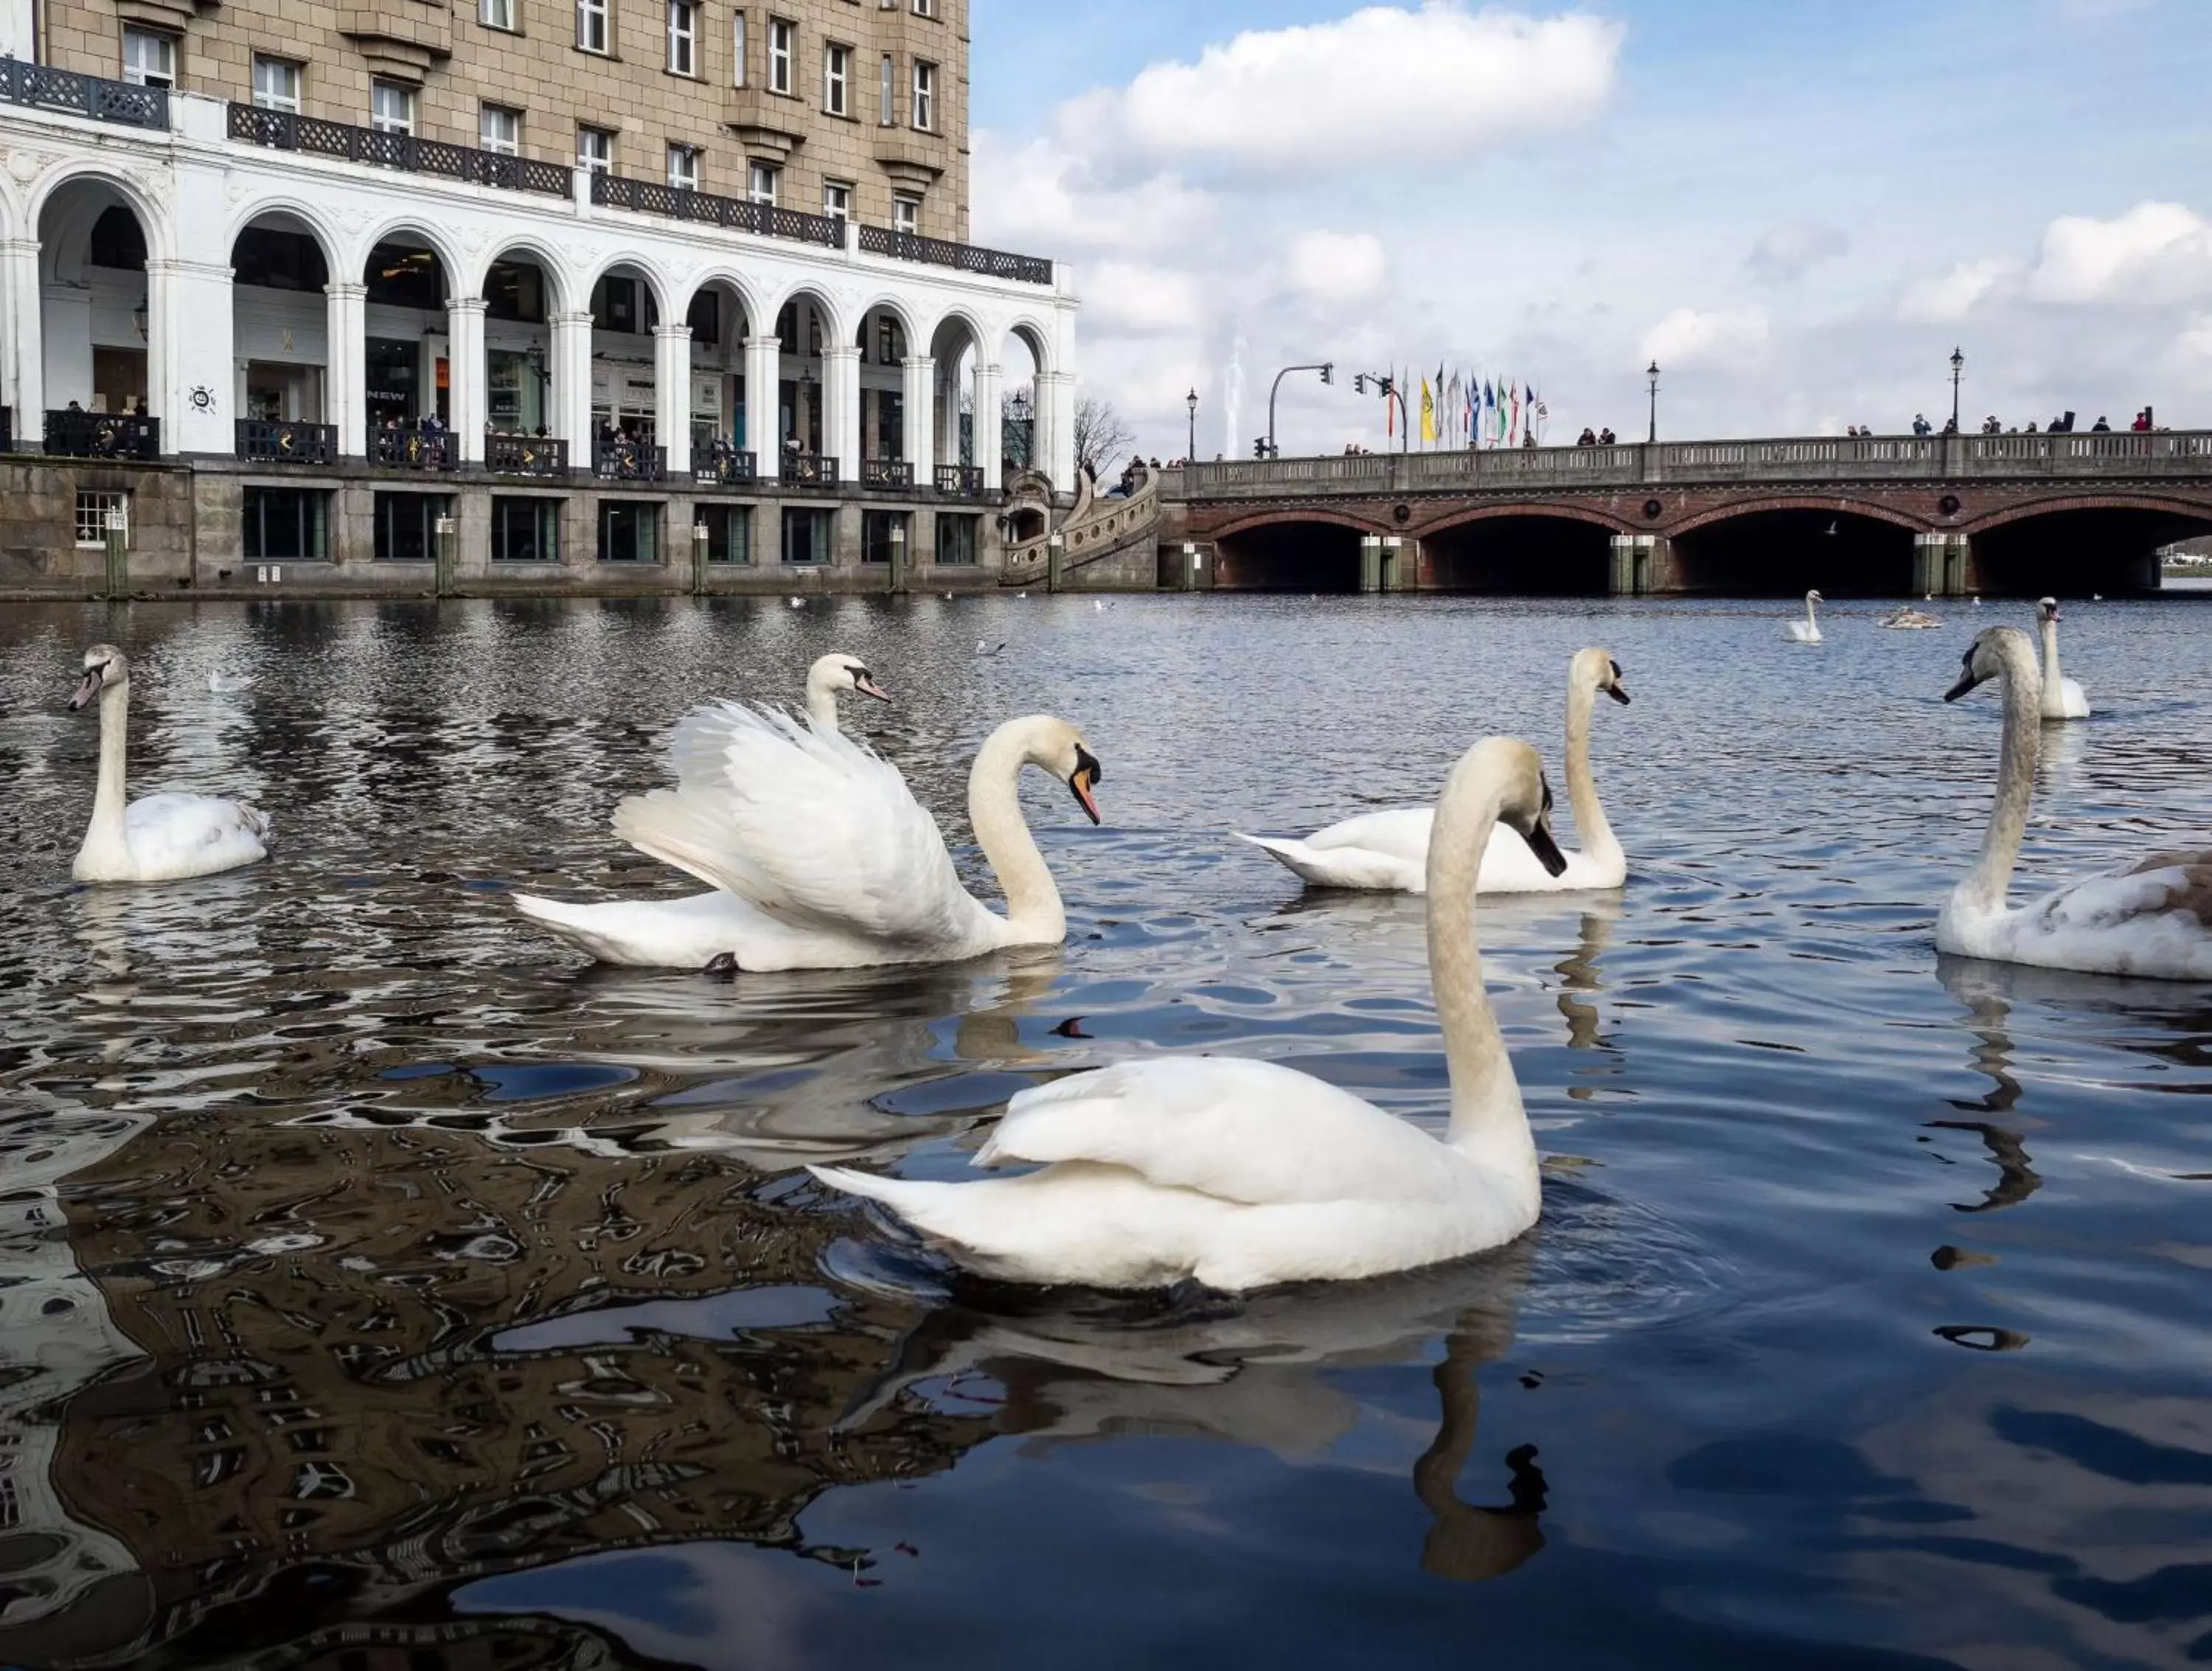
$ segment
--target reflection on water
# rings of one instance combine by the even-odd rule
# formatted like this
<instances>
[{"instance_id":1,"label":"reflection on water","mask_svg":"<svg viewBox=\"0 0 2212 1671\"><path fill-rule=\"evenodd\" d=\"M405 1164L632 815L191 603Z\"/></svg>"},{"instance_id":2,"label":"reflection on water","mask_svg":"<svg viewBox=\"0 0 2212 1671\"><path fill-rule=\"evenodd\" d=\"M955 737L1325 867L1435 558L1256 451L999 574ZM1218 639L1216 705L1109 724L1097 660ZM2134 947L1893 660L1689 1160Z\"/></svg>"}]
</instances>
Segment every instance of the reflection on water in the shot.
<instances>
[{"instance_id":1,"label":"reflection on water","mask_svg":"<svg viewBox=\"0 0 2212 1671\"><path fill-rule=\"evenodd\" d=\"M1936 959L1931 916L1976 844L1994 770L1995 715L1941 704L1959 647L1879 631L1844 607L1815 665L1781 646L1761 606L1382 599L978 600L781 607L675 600L21 610L0 624L0 834L11 849L0 997L0 1662L33 1667L991 1664L1183 1662L1401 1663L1461 1655L1585 1666L2187 1664L2212 1655L2202 1529L2212 1521L2206 1273L2212 992ZM1485 969L1546 1158L1545 1222L1497 1255L1372 1284L1222 1297L1022 1292L971 1282L797 1170L815 1158L955 1176L1009 1095L1065 1072L1141 1053L1237 1051L1289 1060L1437 1130L1446 1103L1418 899L1314 896L1224 837L1426 797L1472 733L1510 728L1556 751L1565 657L1595 641L1638 670L1638 705L1597 740L1596 771L1637 872L1620 895L1484 902ZM674 895L694 885L614 845L605 821L684 705L713 694L786 697L808 659L833 647L864 655L901 698L857 717L946 818L967 880L988 885L957 816L975 743L1005 714L1048 708L1079 720L1111 765L1105 829L1076 829L1048 784L1025 802L1071 906L1066 948L957 968L739 980L587 969L528 932L504 894ZM2212 823L2205 681L2184 686L2210 604L2083 607L2068 643L2100 712L2049 736L2024 874L2069 875ZM92 637L133 656L136 783L254 794L279 820L271 865L174 889L88 890L68 884L97 738L57 708ZM255 676L249 691L210 694L213 668Z\"/></svg>"}]
</instances>

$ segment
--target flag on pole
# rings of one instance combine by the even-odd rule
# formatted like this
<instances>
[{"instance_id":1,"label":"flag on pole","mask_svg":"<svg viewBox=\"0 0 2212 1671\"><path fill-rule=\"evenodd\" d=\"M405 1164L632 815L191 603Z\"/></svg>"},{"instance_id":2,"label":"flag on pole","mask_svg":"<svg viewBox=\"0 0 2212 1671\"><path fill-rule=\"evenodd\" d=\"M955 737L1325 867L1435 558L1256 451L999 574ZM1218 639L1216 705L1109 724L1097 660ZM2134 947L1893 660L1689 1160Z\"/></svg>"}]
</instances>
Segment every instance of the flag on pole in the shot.
<instances>
[{"instance_id":1,"label":"flag on pole","mask_svg":"<svg viewBox=\"0 0 2212 1671\"><path fill-rule=\"evenodd\" d=\"M1486 377L1483 386L1481 398L1480 424L1481 440L1485 446L1494 445L1494 428L1496 416L1496 401L1494 384Z\"/></svg>"},{"instance_id":2,"label":"flag on pole","mask_svg":"<svg viewBox=\"0 0 2212 1671\"><path fill-rule=\"evenodd\" d=\"M1532 386L1528 390L1528 422L1529 431L1540 445L1543 439L1543 430L1548 416L1548 410Z\"/></svg>"},{"instance_id":3,"label":"flag on pole","mask_svg":"<svg viewBox=\"0 0 2212 1671\"><path fill-rule=\"evenodd\" d=\"M1419 438L1425 444L1434 443L1437 438L1434 399L1429 380L1425 376L1422 379Z\"/></svg>"},{"instance_id":4,"label":"flag on pole","mask_svg":"<svg viewBox=\"0 0 2212 1671\"><path fill-rule=\"evenodd\" d=\"M1478 387L1471 377L1467 383L1464 393L1465 407L1462 415L1462 440L1467 446L1473 447L1475 437L1475 413L1480 403Z\"/></svg>"},{"instance_id":5,"label":"flag on pole","mask_svg":"<svg viewBox=\"0 0 2212 1671\"><path fill-rule=\"evenodd\" d=\"M1515 379L1510 392L1510 406L1506 440L1508 447L1518 447L1522 438L1522 400L1519 383Z\"/></svg>"}]
</instances>

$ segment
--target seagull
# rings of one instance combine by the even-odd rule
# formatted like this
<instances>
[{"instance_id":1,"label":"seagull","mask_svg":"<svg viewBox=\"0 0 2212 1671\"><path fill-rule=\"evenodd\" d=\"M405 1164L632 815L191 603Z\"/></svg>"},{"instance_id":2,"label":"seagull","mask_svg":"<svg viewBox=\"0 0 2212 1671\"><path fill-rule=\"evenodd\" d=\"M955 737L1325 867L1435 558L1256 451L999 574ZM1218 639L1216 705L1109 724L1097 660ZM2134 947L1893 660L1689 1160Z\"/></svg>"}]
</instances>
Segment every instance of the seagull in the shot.
<instances>
[{"instance_id":1,"label":"seagull","mask_svg":"<svg viewBox=\"0 0 2212 1671\"><path fill-rule=\"evenodd\" d=\"M1837 520L1832 520L1824 532L1829 537L1836 537L1838 533L1838 525Z\"/></svg>"},{"instance_id":2,"label":"seagull","mask_svg":"<svg viewBox=\"0 0 2212 1671\"><path fill-rule=\"evenodd\" d=\"M207 677L207 688L213 694L230 694L242 691L251 688L256 682L253 676L211 671Z\"/></svg>"},{"instance_id":3,"label":"seagull","mask_svg":"<svg viewBox=\"0 0 2212 1671\"><path fill-rule=\"evenodd\" d=\"M1111 604L1105 600L1094 600L1094 609L1099 611L1103 611L1112 607Z\"/></svg>"},{"instance_id":4,"label":"seagull","mask_svg":"<svg viewBox=\"0 0 2212 1671\"><path fill-rule=\"evenodd\" d=\"M1027 595L1026 591L1022 591L1018 592L1018 599L1025 599Z\"/></svg>"},{"instance_id":5,"label":"seagull","mask_svg":"<svg viewBox=\"0 0 2212 1671\"><path fill-rule=\"evenodd\" d=\"M788 599L789 606L795 609L805 607L803 598L793 596Z\"/></svg>"},{"instance_id":6,"label":"seagull","mask_svg":"<svg viewBox=\"0 0 2212 1671\"><path fill-rule=\"evenodd\" d=\"M1006 647L1006 641L1000 641L995 644L987 640L978 639L975 647L975 653L980 656L997 656Z\"/></svg>"},{"instance_id":7,"label":"seagull","mask_svg":"<svg viewBox=\"0 0 2212 1671\"><path fill-rule=\"evenodd\" d=\"M1983 600L1978 595L1973 597L1972 601L1973 606L1981 607Z\"/></svg>"}]
</instances>

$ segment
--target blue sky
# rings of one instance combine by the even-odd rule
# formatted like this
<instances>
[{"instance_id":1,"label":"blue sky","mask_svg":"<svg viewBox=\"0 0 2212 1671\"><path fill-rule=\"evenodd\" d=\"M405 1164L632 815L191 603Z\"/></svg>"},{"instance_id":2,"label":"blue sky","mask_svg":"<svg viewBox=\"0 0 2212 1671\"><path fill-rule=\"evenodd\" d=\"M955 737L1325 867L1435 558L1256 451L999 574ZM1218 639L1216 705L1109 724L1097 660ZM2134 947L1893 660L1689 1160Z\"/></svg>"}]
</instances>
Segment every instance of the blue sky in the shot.
<instances>
[{"instance_id":1,"label":"blue sky","mask_svg":"<svg viewBox=\"0 0 2212 1671\"><path fill-rule=\"evenodd\" d=\"M1243 447L1263 424L1266 378L1288 359L1474 369L1536 380L1568 436L1585 422L1641 431L1643 365L1661 359L1662 433L1808 434L1863 421L1890 428L1948 404L1947 354L1966 349L1969 417L2044 418L2063 405L2123 420L2146 400L2175 424L2212 421L2212 35L2201 0L1878 0L1475 8L1449 0L1397 4L974 0L976 237L1069 261L1083 299L1082 377L1139 423L1147 451L1181 451L1184 388L1202 395L1201 453ZM1286 386L1285 442L1330 451L1377 428L1349 392Z\"/></svg>"}]
</instances>

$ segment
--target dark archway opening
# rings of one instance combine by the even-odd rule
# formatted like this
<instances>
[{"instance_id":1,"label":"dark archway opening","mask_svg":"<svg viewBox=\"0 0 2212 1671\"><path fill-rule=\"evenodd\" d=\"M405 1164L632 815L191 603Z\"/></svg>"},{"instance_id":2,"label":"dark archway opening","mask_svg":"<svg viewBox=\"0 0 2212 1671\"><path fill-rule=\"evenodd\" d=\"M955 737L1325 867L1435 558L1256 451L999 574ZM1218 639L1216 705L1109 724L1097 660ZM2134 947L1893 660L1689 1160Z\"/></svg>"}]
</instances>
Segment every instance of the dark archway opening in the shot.
<instances>
[{"instance_id":1,"label":"dark archway opening","mask_svg":"<svg viewBox=\"0 0 2212 1671\"><path fill-rule=\"evenodd\" d=\"M1972 536L1974 588L1989 595L2014 597L2117 595L2152 592L2160 587L2160 546L2212 532L2212 519L2145 508L2084 508L2026 517Z\"/></svg>"},{"instance_id":2,"label":"dark archway opening","mask_svg":"<svg viewBox=\"0 0 2212 1671\"><path fill-rule=\"evenodd\" d=\"M1327 523L1277 523L1248 530L1219 541L1214 586L1222 589L1352 592L1360 589L1360 533L1355 529Z\"/></svg>"},{"instance_id":3,"label":"dark archway opening","mask_svg":"<svg viewBox=\"0 0 2212 1671\"><path fill-rule=\"evenodd\" d=\"M1542 596L1603 596L1610 588L1612 531L1601 526L1568 518L1539 515L1489 517L1423 537L1424 585L1433 590L1462 592Z\"/></svg>"},{"instance_id":4,"label":"dark archway opening","mask_svg":"<svg viewBox=\"0 0 2212 1671\"><path fill-rule=\"evenodd\" d=\"M1770 509L1725 519L1674 537L1673 553L1676 586L1681 591L1749 597L1790 597L1816 588L1829 597L1905 597L1912 593L1914 536L1910 528L1848 512L1807 509Z\"/></svg>"}]
</instances>

